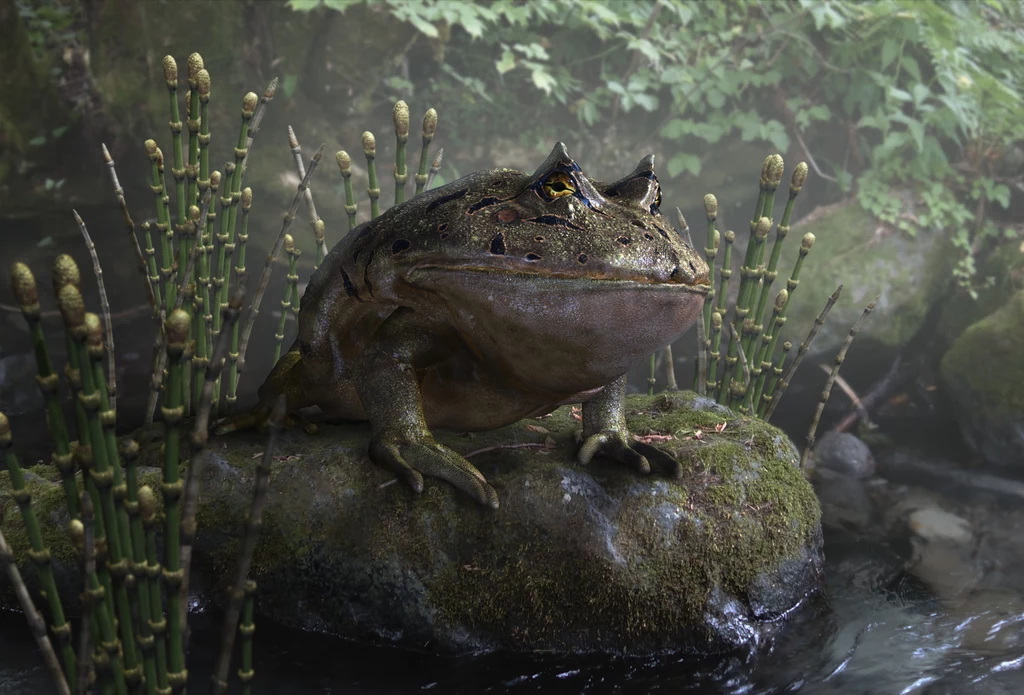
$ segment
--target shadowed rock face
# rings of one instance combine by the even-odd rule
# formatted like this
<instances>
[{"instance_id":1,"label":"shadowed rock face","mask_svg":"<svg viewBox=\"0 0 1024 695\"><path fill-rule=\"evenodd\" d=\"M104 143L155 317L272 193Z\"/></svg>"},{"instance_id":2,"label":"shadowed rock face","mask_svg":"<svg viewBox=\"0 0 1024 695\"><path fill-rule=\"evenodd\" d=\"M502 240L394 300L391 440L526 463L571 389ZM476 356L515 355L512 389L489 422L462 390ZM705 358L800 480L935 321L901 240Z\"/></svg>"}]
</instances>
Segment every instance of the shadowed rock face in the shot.
<instances>
[{"instance_id":1,"label":"shadowed rock face","mask_svg":"<svg viewBox=\"0 0 1024 695\"><path fill-rule=\"evenodd\" d=\"M670 434L674 439L657 443L678 456L686 471L681 481L638 476L618 465L595 462L584 469L573 463L575 418L567 407L548 417L473 436L442 432L439 440L465 454L487 447L548 442L548 449L498 449L470 457L497 489L502 507L496 511L481 508L443 483L430 481L419 498L366 459L366 426L323 426L318 436L286 432L276 454L262 536L251 571L259 586L258 611L284 623L358 638L443 652L466 652L497 649L643 653L685 647L706 651L755 644L785 623L775 620L818 587L822 563L819 503L797 467L794 447L778 429L742 417L691 393L629 398L627 409L632 432ZM256 435L213 439L204 474L192 586L200 595L219 598L233 571L262 439ZM10 495L0 488L5 530L23 559L24 541ZM37 478L41 504L59 505L61 496L44 492L49 483ZM159 446L144 443L143 458L155 461ZM61 540L54 554L67 559L69 547ZM144 482L157 483L157 470L143 474ZM47 467L33 470L50 478Z\"/></svg>"}]
</instances>

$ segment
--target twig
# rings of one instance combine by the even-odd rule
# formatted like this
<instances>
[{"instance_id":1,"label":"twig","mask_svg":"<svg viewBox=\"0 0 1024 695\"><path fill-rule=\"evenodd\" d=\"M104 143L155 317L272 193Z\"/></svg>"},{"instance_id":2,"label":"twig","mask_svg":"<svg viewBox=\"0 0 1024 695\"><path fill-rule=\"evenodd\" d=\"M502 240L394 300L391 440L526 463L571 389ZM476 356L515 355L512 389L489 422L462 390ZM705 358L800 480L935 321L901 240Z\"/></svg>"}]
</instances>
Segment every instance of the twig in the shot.
<instances>
[{"instance_id":1,"label":"twig","mask_svg":"<svg viewBox=\"0 0 1024 695\"><path fill-rule=\"evenodd\" d=\"M257 467L252 502L246 522L242 550L223 622L219 657L211 687L211 694L220 695L226 692L229 666L238 622L245 594L245 587L255 548L260 532L263 511L266 505L273 454L286 412L286 399L283 395L278 398L270 418L270 432L263 457ZM310 172L316 166L311 163Z\"/></svg>"},{"instance_id":2,"label":"twig","mask_svg":"<svg viewBox=\"0 0 1024 695\"><path fill-rule=\"evenodd\" d=\"M246 142L246 153L241 162L241 176L244 178L247 166L248 157L251 152L252 143L259 131L260 125L269 103L273 98L275 94L278 81L277 76L271 80L252 115L249 126Z\"/></svg>"},{"instance_id":3,"label":"twig","mask_svg":"<svg viewBox=\"0 0 1024 695\"><path fill-rule=\"evenodd\" d=\"M872 387L864 397L860 399L859 408L846 416L833 428L832 432L845 432L860 419L867 421L870 419L870 413L876 404L886 398L900 381L896 378L902 365L902 356L897 356L886 375ZM827 369L823 364L822 369Z\"/></svg>"},{"instance_id":4,"label":"twig","mask_svg":"<svg viewBox=\"0 0 1024 695\"><path fill-rule=\"evenodd\" d=\"M498 450L526 449L529 448L544 448L548 445L544 443L520 443L518 444L507 444L488 446L463 455L464 458L469 458L480 454Z\"/></svg>"},{"instance_id":5,"label":"twig","mask_svg":"<svg viewBox=\"0 0 1024 695\"><path fill-rule=\"evenodd\" d=\"M110 410L116 411L116 380L114 346L111 313L103 279L103 273L95 247L84 222L77 212L73 209L73 213L91 257L99 291L102 315L105 329L104 334L104 341L107 357L108 375L107 375Z\"/></svg>"},{"instance_id":6,"label":"twig","mask_svg":"<svg viewBox=\"0 0 1024 695\"><path fill-rule=\"evenodd\" d=\"M787 368L775 391L762 419L767 422L774 412L783 394L788 387L792 377L805 355L828 314L840 296L844 285L840 285L829 298L820 314L816 319L806 338L798 350L798 354Z\"/></svg>"},{"instance_id":7,"label":"twig","mask_svg":"<svg viewBox=\"0 0 1024 695\"><path fill-rule=\"evenodd\" d=\"M867 414L864 408L862 401L856 392L842 376L836 375L836 383L844 393L850 400L857 412L859 417L866 418ZM832 368L825 364L818 364L819 368L828 375L832 372Z\"/></svg>"},{"instance_id":8,"label":"twig","mask_svg":"<svg viewBox=\"0 0 1024 695\"><path fill-rule=\"evenodd\" d=\"M317 222L321 220L316 211L310 187L307 187L303 193L303 197L310 219L310 226L314 230L318 251L321 258L327 254L327 249L323 238L316 234L316 230ZM300 179L305 178L305 166L302 158L301 147L291 125L288 128L289 144L295 163L296 171Z\"/></svg>"},{"instance_id":9,"label":"twig","mask_svg":"<svg viewBox=\"0 0 1024 695\"><path fill-rule=\"evenodd\" d=\"M838 179L823 172L818 166L813 156L806 145L799 131L799 130L794 129L794 133L798 141L805 153L809 161L817 174L824 179L833 182L838 182Z\"/></svg>"},{"instance_id":10,"label":"twig","mask_svg":"<svg viewBox=\"0 0 1024 695\"><path fill-rule=\"evenodd\" d=\"M0 533L0 560L14 587L17 597L28 622L31 631L36 640L59 693L63 695L70 695L70 690L51 642L47 634L46 624L36 608L24 583L16 565L10 548L1 530Z\"/></svg>"},{"instance_id":11,"label":"twig","mask_svg":"<svg viewBox=\"0 0 1024 695\"><path fill-rule=\"evenodd\" d=\"M260 303L268 285L273 266L280 254L284 241L284 237L294 220L299 203L320 161L324 148L322 144L311 160L305 175L298 188L283 222L281 230L270 253L267 258L256 293L250 305L248 315L243 329L236 363L239 377L244 370L245 356L247 347L255 319L258 313Z\"/></svg>"},{"instance_id":12,"label":"twig","mask_svg":"<svg viewBox=\"0 0 1024 695\"><path fill-rule=\"evenodd\" d=\"M134 222L131 217L124 196L124 192L117 175L114 162L105 144L101 144L104 158L114 189L115 196L123 216L128 235L136 254L139 272L143 277L146 285L148 302L156 313L156 300L154 288L146 266L146 261L137 237Z\"/></svg>"},{"instance_id":13,"label":"twig","mask_svg":"<svg viewBox=\"0 0 1024 695\"><path fill-rule=\"evenodd\" d=\"M182 501L182 541L179 553L182 582L180 608L182 625L187 625L187 610L191 559L196 530L196 517L198 505L200 478L205 459L203 455L206 448L214 388L225 363L230 345L232 328L239 316L245 297L244 283L236 287L227 305L222 309L223 321L217 344L207 369L193 426L191 441L192 453ZM185 642L186 651L189 637L186 629Z\"/></svg>"},{"instance_id":14,"label":"twig","mask_svg":"<svg viewBox=\"0 0 1024 695\"><path fill-rule=\"evenodd\" d=\"M431 164L426 184L424 190L429 190L431 187L434 179L441 168L444 148L439 148Z\"/></svg>"},{"instance_id":15,"label":"twig","mask_svg":"<svg viewBox=\"0 0 1024 695\"><path fill-rule=\"evenodd\" d=\"M834 365L827 381L820 395L818 405L807 435L806 443L801 458L800 467L804 468L814 444L816 431L822 413L831 393L831 389L838 375L839 370L846 356L848 350L860 328L877 304L878 297L875 297L867 306L848 334L835 359Z\"/></svg>"}]
</instances>

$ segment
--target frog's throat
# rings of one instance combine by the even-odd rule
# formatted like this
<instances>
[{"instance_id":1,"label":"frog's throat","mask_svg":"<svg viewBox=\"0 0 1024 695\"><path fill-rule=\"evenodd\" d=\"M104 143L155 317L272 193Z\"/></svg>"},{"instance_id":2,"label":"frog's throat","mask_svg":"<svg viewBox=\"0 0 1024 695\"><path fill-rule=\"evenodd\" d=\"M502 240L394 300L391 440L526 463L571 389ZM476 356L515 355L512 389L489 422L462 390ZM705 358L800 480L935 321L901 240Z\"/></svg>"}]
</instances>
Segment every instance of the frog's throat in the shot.
<instances>
[{"instance_id":1,"label":"frog's throat","mask_svg":"<svg viewBox=\"0 0 1024 695\"><path fill-rule=\"evenodd\" d=\"M503 274L517 277L567 280L585 283L597 283L623 287L650 287L655 286L675 289L702 294L707 294L711 286L707 276L699 277L692 282L687 282L683 279L679 280L666 280L641 276L631 277L624 277L610 273L589 273L585 274L547 269L534 269L518 267L511 268L507 266L492 266L476 263L439 263L429 262L416 265L408 271L407 278L413 282L416 274L420 272L441 271L446 272Z\"/></svg>"}]
</instances>

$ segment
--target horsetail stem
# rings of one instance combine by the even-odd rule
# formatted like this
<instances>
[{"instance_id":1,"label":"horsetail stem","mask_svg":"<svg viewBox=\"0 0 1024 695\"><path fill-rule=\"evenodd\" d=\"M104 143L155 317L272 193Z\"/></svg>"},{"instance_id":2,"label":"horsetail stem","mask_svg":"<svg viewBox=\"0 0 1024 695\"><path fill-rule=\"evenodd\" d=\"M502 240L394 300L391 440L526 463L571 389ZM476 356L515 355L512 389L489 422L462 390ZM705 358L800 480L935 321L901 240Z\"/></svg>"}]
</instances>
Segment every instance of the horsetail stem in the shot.
<instances>
[{"instance_id":1,"label":"horsetail stem","mask_svg":"<svg viewBox=\"0 0 1024 695\"><path fill-rule=\"evenodd\" d=\"M376 155L375 138L371 132L367 131L362 134L362 147L367 161L368 177L368 187L367 192L370 200L371 212L371 219L374 219L380 215L379 202L380 190L376 172L375 159Z\"/></svg>"},{"instance_id":2,"label":"horsetail stem","mask_svg":"<svg viewBox=\"0 0 1024 695\"><path fill-rule=\"evenodd\" d=\"M106 145L101 143L103 155L114 190L115 196L122 214L130 243L135 253L139 272L143 277L145 283L148 301L155 311L159 303L156 297L151 278L147 271L146 261L136 235L135 225L128 209L123 190L119 182L114 161Z\"/></svg>"},{"instance_id":3,"label":"horsetail stem","mask_svg":"<svg viewBox=\"0 0 1024 695\"><path fill-rule=\"evenodd\" d=\"M172 175L175 181L176 217L173 229L177 239L180 243L181 227L186 224L187 202L185 184L186 171L183 159L181 134L183 125L180 119L177 85L178 79L177 65L173 57L169 55L164 58L163 66L169 94L170 116L170 128L172 136ZM183 255L179 255L179 264L184 267L184 260ZM179 249L179 254L185 253Z\"/></svg>"},{"instance_id":4,"label":"horsetail stem","mask_svg":"<svg viewBox=\"0 0 1024 695\"><path fill-rule=\"evenodd\" d=\"M201 126L200 115L199 72L204 69L203 57L198 53L192 53L187 60L187 65L189 90L186 94L186 104L187 126L189 133L189 152L188 163L186 167L187 187L186 206L196 205L199 198L198 184L199 172L199 131Z\"/></svg>"},{"instance_id":5,"label":"horsetail stem","mask_svg":"<svg viewBox=\"0 0 1024 695\"><path fill-rule=\"evenodd\" d=\"M241 229L238 238L239 244L238 263L234 269L236 286L242 286L246 277L245 258L245 246L248 236L248 218L252 200L252 188L247 188L242 191L241 199L242 215ZM237 399L237 367L239 344L239 322L235 321L232 326L231 343L228 355L228 391L226 399L226 407L229 412L233 409Z\"/></svg>"},{"instance_id":6,"label":"horsetail stem","mask_svg":"<svg viewBox=\"0 0 1024 695\"><path fill-rule=\"evenodd\" d=\"M441 168L443 156L443 148L440 148L437 152L431 164L426 184L426 190L430 189L434 180Z\"/></svg>"},{"instance_id":7,"label":"horsetail stem","mask_svg":"<svg viewBox=\"0 0 1024 695\"><path fill-rule=\"evenodd\" d=\"M242 695L251 695L251 685L255 675L253 661L253 636L255 631L254 618L254 610L255 594L257 587L256 582L250 579L245 582L245 599L243 608L242 619L239 629L241 640L241 664L237 674L242 685Z\"/></svg>"},{"instance_id":8,"label":"horsetail stem","mask_svg":"<svg viewBox=\"0 0 1024 695\"><path fill-rule=\"evenodd\" d=\"M758 351L759 359L763 360L766 352L769 358L774 352L775 345L786 321L784 313L790 292L784 289L779 292L773 305L772 320L768 331L762 335L762 348ZM753 401L760 411L762 393L768 371L772 366L771 361L759 362L754 386Z\"/></svg>"},{"instance_id":9,"label":"horsetail stem","mask_svg":"<svg viewBox=\"0 0 1024 695\"><path fill-rule=\"evenodd\" d=\"M354 199L354 193L351 179L352 175L351 164L351 157L346 151L342 150L336 153L336 162L339 168L343 180L345 195L345 204L344 208L348 218L348 226L349 230L353 229L356 225L356 218L358 206Z\"/></svg>"},{"instance_id":10,"label":"horsetail stem","mask_svg":"<svg viewBox=\"0 0 1024 695\"><path fill-rule=\"evenodd\" d=\"M198 287L194 299L193 325L195 326L196 354L193 358L192 363L195 371L193 400L197 402L205 375L210 356L212 327L212 313L210 290L210 251L212 247L208 243L212 236L212 222L209 218L217 213L208 212L203 234L200 243L199 268L197 278ZM221 173L214 171L203 191L204 197L208 192L212 199L218 193L221 177Z\"/></svg>"},{"instance_id":11,"label":"horsetail stem","mask_svg":"<svg viewBox=\"0 0 1024 695\"><path fill-rule=\"evenodd\" d=\"M754 342L763 330L762 320L768 295L766 289L764 274L766 269L763 263L766 247L766 241L761 241L756 249L755 270L754 280L750 286L748 305L752 312L748 320L744 322L743 341L743 347L748 355L752 355ZM767 184L763 217L769 220L769 232L771 224L775 195L784 171L784 165L781 155L772 155L769 160Z\"/></svg>"},{"instance_id":12,"label":"horsetail stem","mask_svg":"<svg viewBox=\"0 0 1024 695\"><path fill-rule=\"evenodd\" d=\"M163 154L153 139L145 140L145 148L151 163L151 181L150 188L154 195L157 212L157 228L161 249L160 285L162 292L164 310L168 312L173 305L175 289L171 281L174 259L173 250L171 246L169 201L164 183L163 170ZM156 265L155 252L150 257L150 274L156 275ZM154 247L151 240L147 235L147 252Z\"/></svg>"},{"instance_id":13,"label":"horsetail stem","mask_svg":"<svg viewBox=\"0 0 1024 695\"><path fill-rule=\"evenodd\" d=\"M159 522L156 512L156 495L149 486L141 486L138 491L139 510L145 533L146 582L149 588L150 605L149 610L149 627L154 639L154 647L157 677L156 682L160 693L169 692L169 684L167 666L167 647L166 640L167 622L164 616L162 601L162 586L161 582L162 570L157 549L156 533Z\"/></svg>"},{"instance_id":14,"label":"horsetail stem","mask_svg":"<svg viewBox=\"0 0 1024 695\"><path fill-rule=\"evenodd\" d=\"M405 101L400 100L395 104L393 112L393 121L396 138L396 162L394 168L395 192L395 206L405 201L405 187L408 180L408 174L406 162L406 146L408 139L410 119L409 108Z\"/></svg>"},{"instance_id":15,"label":"horsetail stem","mask_svg":"<svg viewBox=\"0 0 1024 695\"><path fill-rule=\"evenodd\" d=\"M66 620L54 578L49 549L45 546L39 524L32 503L32 496L26 485L24 474L12 447L12 435L7 417L0 411L0 452L3 456L5 466L9 474L14 498L19 508L29 540L31 548L28 554L35 567L40 580L43 596L47 602L51 621L51 630L61 655L65 677L68 683L75 682L77 667L75 653L71 643L71 626ZM78 508L77 499L74 507Z\"/></svg>"},{"instance_id":16,"label":"horsetail stem","mask_svg":"<svg viewBox=\"0 0 1024 695\"><path fill-rule=\"evenodd\" d=\"M428 184L429 148L435 132L438 118L436 110L431 107L424 115L422 126L422 141L418 173L415 175L416 185L416 195L420 194L427 188Z\"/></svg>"},{"instance_id":17,"label":"horsetail stem","mask_svg":"<svg viewBox=\"0 0 1024 695\"><path fill-rule=\"evenodd\" d=\"M63 412L58 396L59 379L52 367L40 322L41 315L35 278L27 265L19 262L14 264L11 273L12 289L29 329L33 345L38 373L37 382L46 404L47 424L54 447L52 461L60 474L70 517L77 518L80 514L78 503L79 492L75 477L74 462Z\"/></svg>"},{"instance_id":18,"label":"horsetail stem","mask_svg":"<svg viewBox=\"0 0 1024 695\"><path fill-rule=\"evenodd\" d=\"M723 320L721 315L716 308L711 315L711 343L708 354L709 360L709 365L706 380L706 395L711 398L715 398L718 385L718 362L720 355L720 346Z\"/></svg>"},{"instance_id":19,"label":"horsetail stem","mask_svg":"<svg viewBox=\"0 0 1024 695\"><path fill-rule=\"evenodd\" d=\"M736 304L734 315L734 321L746 327L750 310L749 303L750 289L755 283L756 271L753 266L745 264L741 269L741 278L740 291ZM731 390L731 382L734 376L737 352L736 337L730 334L725 368L719 402L727 405L732 402L735 395ZM752 263L756 261L758 252L756 247L763 245L765 239L770 228L770 222L769 218L762 217L756 226L748 246L755 249L747 254Z\"/></svg>"},{"instance_id":20,"label":"horsetail stem","mask_svg":"<svg viewBox=\"0 0 1024 695\"><path fill-rule=\"evenodd\" d=\"M279 360L288 316L298 293L297 283L298 279L297 270L297 261L301 251L296 248L293 239L290 234L285 234L284 249L289 258L289 268L284 298L281 302L281 312L275 336L275 346L273 360L274 364Z\"/></svg>"}]
</instances>

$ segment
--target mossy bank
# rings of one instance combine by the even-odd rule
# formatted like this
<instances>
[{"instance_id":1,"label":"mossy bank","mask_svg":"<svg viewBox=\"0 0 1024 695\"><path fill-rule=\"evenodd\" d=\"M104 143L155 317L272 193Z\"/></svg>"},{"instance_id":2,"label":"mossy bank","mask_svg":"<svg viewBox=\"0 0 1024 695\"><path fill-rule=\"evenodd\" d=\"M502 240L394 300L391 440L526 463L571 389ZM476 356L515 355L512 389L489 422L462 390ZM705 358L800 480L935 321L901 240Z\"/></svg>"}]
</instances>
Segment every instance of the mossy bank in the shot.
<instances>
[{"instance_id":1,"label":"mossy bank","mask_svg":"<svg viewBox=\"0 0 1024 695\"><path fill-rule=\"evenodd\" d=\"M779 628L778 618L819 587L822 560L819 505L797 465L796 451L784 434L760 421L742 417L691 393L629 398L629 425L640 436L650 435L684 464L683 480L639 476L619 465L596 461L584 469L574 463L576 419L571 408L484 434L440 433L439 440L465 454L491 448L470 457L499 493L501 507L496 512L474 504L445 484L431 480L419 497L366 459L368 428L359 425L323 426L318 436L286 432L275 455L269 501L251 573L259 585L259 611L285 624L446 653L497 649L630 652L685 648L708 651L748 644ZM245 435L213 439L204 473L192 586L198 593L218 598L234 568L262 437ZM38 466L33 484L44 519L59 523L60 495L48 489L49 466ZM0 487L4 530L22 558L26 541L8 487ZM70 546L51 528L48 537L60 562L68 561ZM143 443L143 461L156 461L159 443ZM143 482L158 483L156 470L145 473Z\"/></svg>"}]
</instances>

